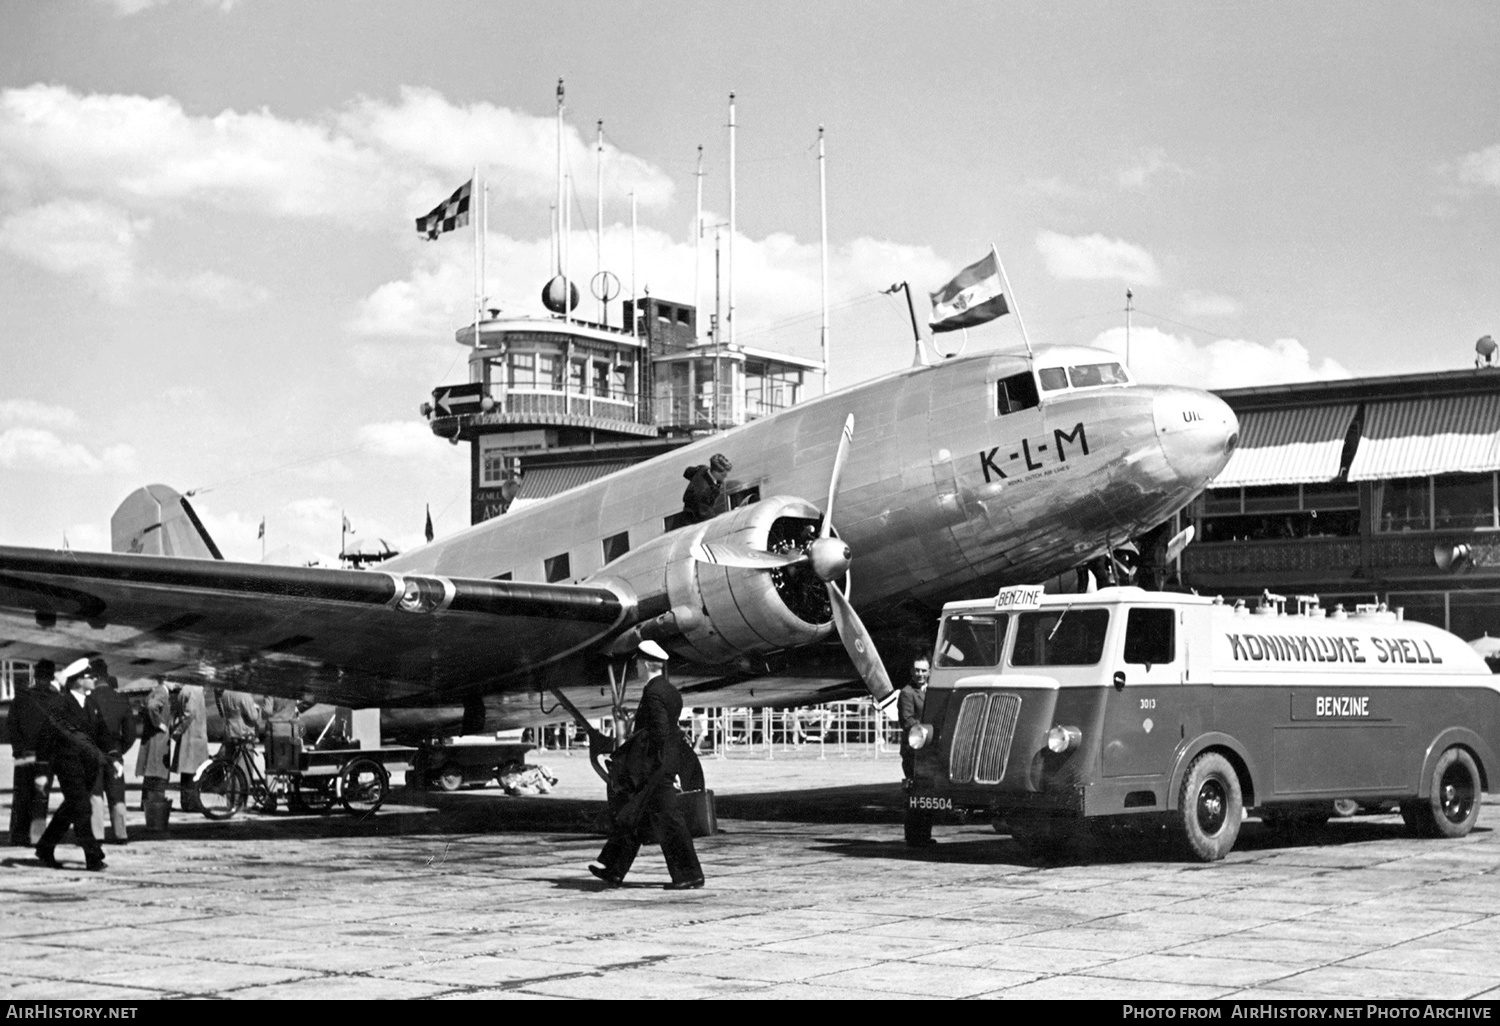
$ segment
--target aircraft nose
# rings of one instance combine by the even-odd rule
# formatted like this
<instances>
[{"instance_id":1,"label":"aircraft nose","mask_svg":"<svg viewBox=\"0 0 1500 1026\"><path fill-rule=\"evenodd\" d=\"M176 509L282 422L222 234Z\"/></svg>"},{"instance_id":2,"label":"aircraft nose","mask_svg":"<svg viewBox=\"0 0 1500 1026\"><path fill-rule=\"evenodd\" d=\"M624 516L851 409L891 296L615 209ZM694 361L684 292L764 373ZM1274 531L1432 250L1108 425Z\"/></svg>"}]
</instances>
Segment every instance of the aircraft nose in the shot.
<instances>
[{"instance_id":1,"label":"aircraft nose","mask_svg":"<svg viewBox=\"0 0 1500 1026\"><path fill-rule=\"evenodd\" d=\"M1168 462L1183 480L1205 484L1223 469L1239 442L1239 423L1234 411L1223 401L1210 393L1191 389L1171 389L1158 395L1154 403L1154 417L1157 434Z\"/></svg>"}]
</instances>

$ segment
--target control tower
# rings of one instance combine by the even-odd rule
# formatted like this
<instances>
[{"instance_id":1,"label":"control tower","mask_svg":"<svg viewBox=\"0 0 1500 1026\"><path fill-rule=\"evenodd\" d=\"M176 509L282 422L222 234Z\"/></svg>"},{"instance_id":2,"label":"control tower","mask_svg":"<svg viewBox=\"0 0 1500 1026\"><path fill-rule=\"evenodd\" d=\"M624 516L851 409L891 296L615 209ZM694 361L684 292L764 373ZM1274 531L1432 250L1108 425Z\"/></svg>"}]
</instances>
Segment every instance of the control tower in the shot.
<instances>
[{"instance_id":1,"label":"control tower","mask_svg":"<svg viewBox=\"0 0 1500 1026\"><path fill-rule=\"evenodd\" d=\"M691 305L648 296L623 303L623 328L557 315L502 316L500 311L456 331L456 341L470 350L467 382L437 386L421 411L435 435L471 447L471 523L504 513L512 505L546 498L718 431L785 409L804 399L811 377L823 373L822 363L747 347L722 345L698 338L697 310Z\"/></svg>"}]
</instances>

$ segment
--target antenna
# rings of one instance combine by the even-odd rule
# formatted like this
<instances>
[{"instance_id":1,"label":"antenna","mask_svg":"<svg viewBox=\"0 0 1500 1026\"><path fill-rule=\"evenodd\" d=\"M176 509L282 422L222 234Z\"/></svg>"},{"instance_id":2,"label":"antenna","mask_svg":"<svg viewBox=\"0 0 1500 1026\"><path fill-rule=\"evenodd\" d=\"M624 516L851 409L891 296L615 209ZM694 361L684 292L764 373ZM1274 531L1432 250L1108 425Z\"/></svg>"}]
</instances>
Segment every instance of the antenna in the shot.
<instances>
[{"instance_id":1,"label":"antenna","mask_svg":"<svg viewBox=\"0 0 1500 1026\"><path fill-rule=\"evenodd\" d=\"M822 292L821 329L821 352L823 367L822 392L826 395L829 389L829 345L828 257L827 197L826 188L826 164L824 146L824 128L820 125L818 131L818 156L820 188L821 242L821 288Z\"/></svg>"},{"instance_id":2,"label":"antenna","mask_svg":"<svg viewBox=\"0 0 1500 1026\"><path fill-rule=\"evenodd\" d=\"M1126 296L1125 319L1125 363L1128 369L1130 363L1131 317L1132 307L1133 291L1127 287Z\"/></svg>"}]
</instances>

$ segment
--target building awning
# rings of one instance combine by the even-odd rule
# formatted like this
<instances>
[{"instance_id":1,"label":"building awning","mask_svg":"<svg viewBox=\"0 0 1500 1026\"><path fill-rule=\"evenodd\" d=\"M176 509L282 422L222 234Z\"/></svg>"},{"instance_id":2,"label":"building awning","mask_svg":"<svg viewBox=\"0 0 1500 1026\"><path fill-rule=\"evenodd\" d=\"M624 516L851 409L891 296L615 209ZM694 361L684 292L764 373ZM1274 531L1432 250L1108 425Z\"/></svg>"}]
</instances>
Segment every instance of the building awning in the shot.
<instances>
[{"instance_id":1,"label":"building awning","mask_svg":"<svg viewBox=\"0 0 1500 1026\"><path fill-rule=\"evenodd\" d=\"M1500 394L1481 394L1368 403L1362 437L1348 475L1350 481L1417 477L1443 473L1480 472L1500 469Z\"/></svg>"},{"instance_id":2,"label":"building awning","mask_svg":"<svg viewBox=\"0 0 1500 1026\"><path fill-rule=\"evenodd\" d=\"M1345 438L1357 408L1355 403L1250 411L1240 414L1240 441L1224 470L1210 484L1210 488L1325 482L1337 478Z\"/></svg>"},{"instance_id":3,"label":"building awning","mask_svg":"<svg viewBox=\"0 0 1500 1026\"><path fill-rule=\"evenodd\" d=\"M610 462L570 466L543 467L525 470L516 501L545 499L596 480L634 464L628 462Z\"/></svg>"}]
</instances>

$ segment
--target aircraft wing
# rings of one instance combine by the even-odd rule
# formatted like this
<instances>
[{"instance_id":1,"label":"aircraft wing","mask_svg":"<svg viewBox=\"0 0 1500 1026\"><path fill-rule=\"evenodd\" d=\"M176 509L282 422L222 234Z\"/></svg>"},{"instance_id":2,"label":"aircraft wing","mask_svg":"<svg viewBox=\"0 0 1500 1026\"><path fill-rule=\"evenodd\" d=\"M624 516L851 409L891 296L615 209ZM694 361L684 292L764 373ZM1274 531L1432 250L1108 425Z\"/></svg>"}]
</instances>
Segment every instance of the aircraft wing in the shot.
<instances>
[{"instance_id":1,"label":"aircraft wing","mask_svg":"<svg viewBox=\"0 0 1500 1026\"><path fill-rule=\"evenodd\" d=\"M359 706L454 702L591 647L632 623L634 600L609 588L317 568L299 568L155 556L74 552L0 547L0 658L52 659L61 665L81 655L103 655L120 678L159 676Z\"/></svg>"}]
</instances>

